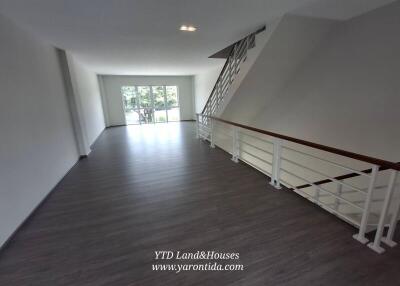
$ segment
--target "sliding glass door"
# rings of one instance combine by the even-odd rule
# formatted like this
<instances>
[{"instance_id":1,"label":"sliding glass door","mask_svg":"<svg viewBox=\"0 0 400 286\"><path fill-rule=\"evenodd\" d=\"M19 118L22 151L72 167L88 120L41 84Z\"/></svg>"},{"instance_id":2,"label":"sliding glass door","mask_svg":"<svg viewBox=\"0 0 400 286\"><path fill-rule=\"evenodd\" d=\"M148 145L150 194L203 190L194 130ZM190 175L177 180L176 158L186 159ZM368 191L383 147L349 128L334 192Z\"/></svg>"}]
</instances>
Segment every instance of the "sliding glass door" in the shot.
<instances>
[{"instance_id":1,"label":"sliding glass door","mask_svg":"<svg viewBox=\"0 0 400 286\"><path fill-rule=\"evenodd\" d=\"M125 115L126 120L126 124L137 124L160 123L175 121L180 121L180 113L178 91L177 86L122 86L121 91Z\"/></svg>"},{"instance_id":2,"label":"sliding glass door","mask_svg":"<svg viewBox=\"0 0 400 286\"><path fill-rule=\"evenodd\" d=\"M124 109L125 114L126 124L140 124L139 120L138 103L138 99L139 101L137 90L135 86L122 86L121 89L122 96Z\"/></svg>"},{"instance_id":3,"label":"sliding glass door","mask_svg":"<svg viewBox=\"0 0 400 286\"><path fill-rule=\"evenodd\" d=\"M178 91L177 86L167 86L165 87L166 91L166 101L167 109L166 107L168 121L179 121L180 119L180 112L178 96Z\"/></svg>"},{"instance_id":4,"label":"sliding glass door","mask_svg":"<svg viewBox=\"0 0 400 286\"><path fill-rule=\"evenodd\" d=\"M166 111L165 94L165 86L152 86L152 93L154 102L154 106L155 122L157 123L168 122L167 117Z\"/></svg>"},{"instance_id":5,"label":"sliding glass door","mask_svg":"<svg viewBox=\"0 0 400 286\"><path fill-rule=\"evenodd\" d=\"M139 97L139 111L138 109L140 123L154 123L154 113L153 102L149 86L136 86L135 88L137 89Z\"/></svg>"}]
</instances>

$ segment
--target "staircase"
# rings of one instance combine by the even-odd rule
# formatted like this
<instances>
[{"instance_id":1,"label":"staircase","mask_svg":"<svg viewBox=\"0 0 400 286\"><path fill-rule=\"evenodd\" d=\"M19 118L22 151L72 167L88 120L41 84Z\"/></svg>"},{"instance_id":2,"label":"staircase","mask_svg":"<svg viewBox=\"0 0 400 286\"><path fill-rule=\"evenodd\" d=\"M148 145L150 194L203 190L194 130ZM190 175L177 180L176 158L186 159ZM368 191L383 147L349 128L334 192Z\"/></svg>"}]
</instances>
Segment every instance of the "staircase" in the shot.
<instances>
[{"instance_id":1,"label":"staircase","mask_svg":"<svg viewBox=\"0 0 400 286\"><path fill-rule=\"evenodd\" d=\"M220 111L226 97L234 81L241 69L241 65L246 61L249 50L255 47L256 41L256 35L261 32L265 31L265 26L255 32L250 34L244 38L233 44L226 49L230 49L227 59L210 95L202 112L202 115L209 116L214 116Z\"/></svg>"},{"instance_id":2,"label":"staircase","mask_svg":"<svg viewBox=\"0 0 400 286\"><path fill-rule=\"evenodd\" d=\"M257 124L251 123L261 115L275 112L267 104L290 82L292 77L309 58L336 26L336 21L321 19L311 19L298 16L288 15L278 20L274 25L268 25L268 32L256 37L256 33L251 34L217 54L227 59L202 113L197 114L197 137L210 142L210 147L217 147L231 154L233 163L242 162L265 174L271 185L283 191L292 191L355 227L359 231L352 237L377 253L383 253L386 249L382 245L392 247L396 245L394 233L398 223L400 212L400 183L397 178L400 171L400 164L320 144L257 128ZM280 114L266 117L278 121ZM265 39L264 47L260 37Z\"/></svg>"}]
</instances>

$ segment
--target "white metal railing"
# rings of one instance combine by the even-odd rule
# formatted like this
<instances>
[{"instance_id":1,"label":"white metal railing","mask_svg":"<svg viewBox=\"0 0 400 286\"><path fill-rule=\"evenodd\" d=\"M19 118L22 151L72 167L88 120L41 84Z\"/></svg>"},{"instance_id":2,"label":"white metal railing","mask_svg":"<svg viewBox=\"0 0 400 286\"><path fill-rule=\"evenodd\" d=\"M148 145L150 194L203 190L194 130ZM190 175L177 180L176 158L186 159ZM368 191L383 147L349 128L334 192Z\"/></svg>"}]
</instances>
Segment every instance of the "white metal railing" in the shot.
<instances>
[{"instance_id":1,"label":"white metal railing","mask_svg":"<svg viewBox=\"0 0 400 286\"><path fill-rule=\"evenodd\" d=\"M247 51L255 46L255 36L257 32L251 34L239 41L234 44L232 49L220 74L215 85L203 110L202 114L210 116L215 114L221 107L224 101L226 95L236 76L240 70L240 65L246 60L247 56Z\"/></svg>"},{"instance_id":2,"label":"white metal railing","mask_svg":"<svg viewBox=\"0 0 400 286\"><path fill-rule=\"evenodd\" d=\"M379 254L385 251L380 242L392 247L396 245L393 240L400 209L400 197L394 198L397 174L400 169L399 164L341 150L247 126L198 113L196 126L197 137L209 141L211 147L218 146L231 154L234 162L242 161L270 177L269 183L277 189L283 186L290 189L338 217L358 228L358 233L352 237L364 244L368 242L367 233L376 229L374 241L367 246ZM389 228L387 234L383 237L385 227Z\"/></svg>"}]
</instances>

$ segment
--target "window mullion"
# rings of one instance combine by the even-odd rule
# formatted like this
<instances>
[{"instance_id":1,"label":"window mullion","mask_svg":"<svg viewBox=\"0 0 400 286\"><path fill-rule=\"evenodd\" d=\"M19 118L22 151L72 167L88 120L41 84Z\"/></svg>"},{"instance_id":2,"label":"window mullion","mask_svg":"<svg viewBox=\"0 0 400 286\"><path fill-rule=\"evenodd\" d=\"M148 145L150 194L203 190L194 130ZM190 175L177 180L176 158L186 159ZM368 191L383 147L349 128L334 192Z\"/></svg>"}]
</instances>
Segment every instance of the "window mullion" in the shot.
<instances>
[{"instance_id":1,"label":"window mullion","mask_svg":"<svg viewBox=\"0 0 400 286\"><path fill-rule=\"evenodd\" d=\"M166 115L166 120L167 124L169 122L168 115L167 97L166 91L166 87L164 84L163 88L164 94L164 107Z\"/></svg>"},{"instance_id":2,"label":"window mullion","mask_svg":"<svg viewBox=\"0 0 400 286\"><path fill-rule=\"evenodd\" d=\"M154 86L148 86L149 90L149 94L151 102L150 105L150 114L152 114L153 124L155 124L155 114L154 97L152 87Z\"/></svg>"},{"instance_id":3,"label":"window mullion","mask_svg":"<svg viewBox=\"0 0 400 286\"><path fill-rule=\"evenodd\" d=\"M135 87L134 85L137 97L137 104L136 108L138 112L139 121L139 125L143 124L141 123L140 110L140 96L138 90L138 86L135 85Z\"/></svg>"}]
</instances>

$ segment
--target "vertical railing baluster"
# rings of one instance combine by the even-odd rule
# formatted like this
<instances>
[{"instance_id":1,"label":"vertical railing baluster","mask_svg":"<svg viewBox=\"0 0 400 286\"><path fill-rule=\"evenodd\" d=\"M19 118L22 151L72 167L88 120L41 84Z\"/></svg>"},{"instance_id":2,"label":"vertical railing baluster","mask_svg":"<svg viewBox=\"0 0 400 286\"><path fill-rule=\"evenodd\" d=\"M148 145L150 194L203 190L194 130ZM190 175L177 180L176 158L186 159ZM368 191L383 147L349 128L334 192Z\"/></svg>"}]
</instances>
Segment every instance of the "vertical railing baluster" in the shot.
<instances>
[{"instance_id":1,"label":"vertical railing baluster","mask_svg":"<svg viewBox=\"0 0 400 286\"><path fill-rule=\"evenodd\" d=\"M199 122L200 118L200 115L198 114L196 114L196 138L199 139L200 137L200 120Z\"/></svg>"},{"instance_id":2,"label":"vertical railing baluster","mask_svg":"<svg viewBox=\"0 0 400 286\"><path fill-rule=\"evenodd\" d=\"M379 169L378 165L373 165L372 168L369 185L366 197L366 200L364 205L362 217L358 234L353 235L353 238L364 244L368 242L368 240L365 236L366 228L367 230L368 221L370 213L370 210L373 194L375 188L375 184L377 173Z\"/></svg>"},{"instance_id":3,"label":"vertical railing baluster","mask_svg":"<svg viewBox=\"0 0 400 286\"><path fill-rule=\"evenodd\" d=\"M275 138L273 144L273 151L272 166L271 179L270 184L274 186L277 190L281 188L280 183L280 176L281 156L282 149L281 146L281 140L277 138Z\"/></svg>"},{"instance_id":4,"label":"vertical railing baluster","mask_svg":"<svg viewBox=\"0 0 400 286\"><path fill-rule=\"evenodd\" d=\"M397 244L394 240L393 242L393 237L395 232L399 214L400 208L400 198L397 198L396 204L392 213L390 221L388 230L385 237L384 237L380 240L385 243L387 245L391 247L393 247L397 245ZM396 186L396 180L394 183L394 186Z\"/></svg>"},{"instance_id":5,"label":"vertical railing baluster","mask_svg":"<svg viewBox=\"0 0 400 286\"><path fill-rule=\"evenodd\" d=\"M233 140L232 141L232 161L236 163L240 162L239 161L239 154L238 129L236 126L233 126L232 135Z\"/></svg>"},{"instance_id":6,"label":"vertical railing baluster","mask_svg":"<svg viewBox=\"0 0 400 286\"><path fill-rule=\"evenodd\" d=\"M315 203L319 204L317 203L319 203L320 194L320 190L318 186L315 186L315 197L314 195Z\"/></svg>"},{"instance_id":7,"label":"vertical railing baluster","mask_svg":"<svg viewBox=\"0 0 400 286\"><path fill-rule=\"evenodd\" d=\"M232 76L233 75L232 72L232 66L233 60L232 62L232 57L230 57L229 60L229 83L230 85L233 81Z\"/></svg>"},{"instance_id":8,"label":"vertical railing baluster","mask_svg":"<svg viewBox=\"0 0 400 286\"><path fill-rule=\"evenodd\" d=\"M249 44L250 36L246 37L246 42L245 46L246 46L245 50L243 54L243 62L246 61L247 57L247 53L249 49Z\"/></svg>"},{"instance_id":9,"label":"vertical railing baluster","mask_svg":"<svg viewBox=\"0 0 400 286\"><path fill-rule=\"evenodd\" d=\"M234 68L236 65L236 58L237 44L235 44L233 48L233 52L232 56L233 64Z\"/></svg>"},{"instance_id":10,"label":"vertical railing baluster","mask_svg":"<svg viewBox=\"0 0 400 286\"><path fill-rule=\"evenodd\" d=\"M275 184L275 188L277 189L281 189L280 182L280 178L281 160L281 155L282 151L281 144L281 140L279 139L276 140L277 148L277 154L276 167Z\"/></svg>"},{"instance_id":11,"label":"vertical railing baluster","mask_svg":"<svg viewBox=\"0 0 400 286\"><path fill-rule=\"evenodd\" d=\"M341 197L343 189L343 188L342 184L338 183L337 184L337 194L340 198ZM334 208L337 212L338 211L340 204L340 200L337 198L336 197L335 202Z\"/></svg>"},{"instance_id":12,"label":"vertical railing baluster","mask_svg":"<svg viewBox=\"0 0 400 286\"><path fill-rule=\"evenodd\" d=\"M210 146L211 148L215 148L214 137L214 128L215 122L213 118L210 118L211 122L210 120Z\"/></svg>"},{"instance_id":13,"label":"vertical railing baluster","mask_svg":"<svg viewBox=\"0 0 400 286\"><path fill-rule=\"evenodd\" d=\"M210 100L206 102L206 106L203 113L210 116L214 115L221 110L225 96L235 79L236 74L238 74L240 70L240 66L242 62L246 59L248 50L254 46L253 42L254 34L252 34L234 44L225 64L224 68L220 74L214 87L213 92L210 96Z\"/></svg>"},{"instance_id":14,"label":"vertical railing baluster","mask_svg":"<svg viewBox=\"0 0 400 286\"><path fill-rule=\"evenodd\" d=\"M397 175L397 171L393 170L392 169L387 190L383 205L382 207L378 225L377 230L375 236L374 242L369 243L368 246L370 248L376 252L381 254L386 250L380 246L382 236L384 228L384 225L385 221L392 197L395 183Z\"/></svg>"}]
</instances>

